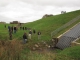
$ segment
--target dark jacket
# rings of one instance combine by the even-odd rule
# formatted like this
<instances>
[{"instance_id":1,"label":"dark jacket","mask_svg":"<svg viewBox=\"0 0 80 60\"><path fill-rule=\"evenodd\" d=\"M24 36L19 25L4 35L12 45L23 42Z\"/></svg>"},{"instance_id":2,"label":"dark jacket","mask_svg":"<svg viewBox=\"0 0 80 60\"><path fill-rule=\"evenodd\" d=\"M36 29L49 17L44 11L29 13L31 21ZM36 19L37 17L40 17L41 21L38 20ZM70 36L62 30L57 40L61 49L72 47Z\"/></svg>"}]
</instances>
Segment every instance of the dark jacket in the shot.
<instances>
[{"instance_id":1,"label":"dark jacket","mask_svg":"<svg viewBox=\"0 0 80 60\"><path fill-rule=\"evenodd\" d=\"M15 28L14 26L14 30L17 30L16 26Z\"/></svg>"},{"instance_id":2,"label":"dark jacket","mask_svg":"<svg viewBox=\"0 0 80 60\"><path fill-rule=\"evenodd\" d=\"M23 39L28 39L27 35L25 33L23 36Z\"/></svg>"},{"instance_id":3,"label":"dark jacket","mask_svg":"<svg viewBox=\"0 0 80 60\"><path fill-rule=\"evenodd\" d=\"M32 31L29 31L29 34L32 34Z\"/></svg>"},{"instance_id":4,"label":"dark jacket","mask_svg":"<svg viewBox=\"0 0 80 60\"><path fill-rule=\"evenodd\" d=\"M36 32L34 29L33 31L34 35Z\"/></svg>"},{"instance_id":5,"label":"dark jacket","mask_svg":"<svg viewBox=\"0 0 80 60\"><path fill-rule=\"evenodd\" d=\"M38 35L41 35L41 32L38 32Z\"/></svg>"}]
</instances>

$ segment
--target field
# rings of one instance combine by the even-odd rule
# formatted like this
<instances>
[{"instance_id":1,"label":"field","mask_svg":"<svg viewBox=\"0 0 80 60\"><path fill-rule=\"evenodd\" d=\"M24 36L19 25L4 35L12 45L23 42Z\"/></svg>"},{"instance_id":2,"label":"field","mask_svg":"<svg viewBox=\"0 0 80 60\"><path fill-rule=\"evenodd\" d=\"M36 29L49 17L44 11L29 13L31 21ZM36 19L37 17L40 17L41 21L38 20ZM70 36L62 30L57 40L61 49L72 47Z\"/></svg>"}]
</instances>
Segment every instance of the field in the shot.
<instances>
[{"instance_id":1,"label":"field","mask_svg":"<svg viewBox=\"0 0 80 60\"><path fill-rule=\"evenodd\" d=\"M20 27L16 24L0 24L0 60L57 60L66 58L64 59L67 60L65 59L72 60L70 59L75 60L75 59L78 60L80 58L78 54L79 51L80 54L79 49L80 51L79 47L72 47L68 49L62 50L57 49L53 48L50 48L50 45L54 45L53 44L51 40L52 39L51 35L51 32L57 29L65 24L71 20L79 15L80 15L80 10L76 11L75 11L64 14L57 15L50 17L45 18L32 22L24 24L21 25L28 28L29 28L33 31L34 28L36 30L36 34L32 34L32 39L28 39L28 43L24 44L23 43L23 39L22 37L25 31L28 35L29 31L30 30L20 30ZM7 28L9 26L18 26L18 29L16 34L13 33L12 36L12 40L9 39L9 35L8 28ZM79 22L80 22L80 20L77 21L71 25L62 30L57 34L54 36L52 37L56 37L63 33ZM41 31L41 38L42 39L38 40L37 32L40 31ZM61 58L65 53L66 57L65 56L62 58ZM78 51L76 52L74 52L77 48ZM70 53L69 55L68 57L67 54L68 56L67 52ZM6 25L7 26L6 28L4 27ZM63 52L67 51L66 52L66 53ZM73 52L72 53L71 53L69 52ZM72 55L75 54L74 56Z\"/></svg>"}]
</instances>

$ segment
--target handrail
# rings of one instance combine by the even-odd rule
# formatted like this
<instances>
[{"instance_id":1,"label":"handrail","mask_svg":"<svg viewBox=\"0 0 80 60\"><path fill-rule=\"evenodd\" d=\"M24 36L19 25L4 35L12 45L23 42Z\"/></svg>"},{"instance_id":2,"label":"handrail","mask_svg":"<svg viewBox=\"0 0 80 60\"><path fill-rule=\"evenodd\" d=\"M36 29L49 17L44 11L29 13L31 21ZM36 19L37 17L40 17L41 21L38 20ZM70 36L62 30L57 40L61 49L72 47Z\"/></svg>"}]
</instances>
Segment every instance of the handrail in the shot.
<instances>
[{"instance_id":1,"label":"handrail","mask_svg":"<svg viewBox=\"0 0 80 60\"><path fill-rule=\"evenodd\" d=\"M63 29L67 27L76 21L80 19L80 15L78 16L67 23L59 28L52 32L51 33L51 37L52 37L56 34Z\"/></svg>"}]
</instances>

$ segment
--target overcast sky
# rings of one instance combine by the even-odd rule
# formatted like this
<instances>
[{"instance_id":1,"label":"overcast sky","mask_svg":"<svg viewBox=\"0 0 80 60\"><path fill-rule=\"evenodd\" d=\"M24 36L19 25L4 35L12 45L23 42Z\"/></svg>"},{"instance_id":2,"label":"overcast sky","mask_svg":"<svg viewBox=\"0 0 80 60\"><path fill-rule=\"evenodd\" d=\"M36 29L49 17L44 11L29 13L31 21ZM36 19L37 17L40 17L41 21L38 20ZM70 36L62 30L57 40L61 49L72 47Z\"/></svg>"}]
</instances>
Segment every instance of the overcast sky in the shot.
<instances>
[{"instance_id":1,"label":"overcast sky","mask_svg":"<svg viewBox=\"0 0 80 60\"><path fill-rule=\"evenodd\" d=\"M0 0L0 21L3 21L8 23L9 22L10 22L14 20L18 20L17 21L25 23L25 22L29 22L34 21L40 19L43 15L48 14L54 14L52 15L60 14L62 10L63 11L69 12L72 11L79 10L80 8L80 0Z\"/></svg>"}]
</instances>

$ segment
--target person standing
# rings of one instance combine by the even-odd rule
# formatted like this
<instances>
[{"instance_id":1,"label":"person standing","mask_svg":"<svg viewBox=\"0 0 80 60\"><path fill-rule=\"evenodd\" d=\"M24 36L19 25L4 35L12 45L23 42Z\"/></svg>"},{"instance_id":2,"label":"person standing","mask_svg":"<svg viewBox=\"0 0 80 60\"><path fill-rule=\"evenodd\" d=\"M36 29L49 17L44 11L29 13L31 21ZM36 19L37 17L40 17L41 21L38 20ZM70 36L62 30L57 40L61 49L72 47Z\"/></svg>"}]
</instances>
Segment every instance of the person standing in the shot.
<instances>
[{"instance_id":1,"label":"person standing","mask_svg":"<svg viewBox=\"0 0 80 60\"><path fill-rule=\"evenodd\" d=\"M27 33L24 33L23 36L23 41L25 44L28 40L28 38Z\"/></svg>"},{"instance_id":2,"label":"person standing","mask_svg":"<svg viewBox=\"0 0 80 60\"><path fill-rule=\"evenodd\" d=\"M27 27L25 27L25 30L27 30Z\"/></svg>"},{"instance_id":3,"label":"person standing","mask_svg":"<svg viewBox=\"0 0 80 60\"><path fill-rule=\"evenodd\" d=\"M31 39L32 31L30 29L29 34L29 39Z\"/></svg>"},{"instance_id":4,"label":"person standing","mask_svg":"<svg viewBox=\"0 0 80 60\"><path fill-rule=\"evenodd\" d=\"M33 31L34 35L36 32L34 28Z\"/></svg>"},{"instance_id":5,"label":"person standing","mask_svg":"<svg viewBox=\"0 0 80 60\"><path fill-rule=\"evenodd\" d=\"M38 34L38 40L41 39L41 32L39 30L37 34Z\"/></svg>"},{"instance_id":6,"label":"person standing","mask_svg":"<svg viewBox=\"0 0 80 60\"><path fill-rule=\"evenodd\" d=\"M23 25L23 29L24 31L24 27Z\"/></svg>"},{"instance_id":7,"label":"person standing","mask_svg":"<svg viewBox=\"0 0 80 60\"><path fill-rule=\"evenodd\" d=\"M6 24L5 27L6 29Z\"/></svg>"},{"instance_id":8,"label":"person standing","mask_svg":"<svg viewBox=\"0 0 80 60\"><path fill-rule=\"evenodd\" d=\"M15 25L14 29L14 33L16 33L17 29Z\"/></svg>"},{"instance_id":9,"label":"person standing","mask_svg":"<svg viewBox=\"0 0 80 60\"><path fill-rule=\"evenodd\" d=\"M10 33L10 26L8 26L8 30Z\"/></svg>"},{"instance_id":10,"label":"person standing","mask_svg":"<svg viewBox=\"0 0 80 60\"><path fill-rule=\"evenodd\" d=\"M9 39L12 40L12 30L10 26L9 33Z\"/></svg>"},{"instance_id":11,"label":"person standing","mask_svg":"<svg viewBox=\"0 0 80 60\"><path fill-rule=\"evenodd\" d=\"M22 26L20 26L20 30L22 30Z\"/></svg>"},{"instance_id":12,"label":"person standing","mask_svg":"<svg viewBox=\"0 0 80 60\"><path fill-rule=\"evenodd\" d=\"M13 25L11 28L13 34Z\"/></svg>"}]
</instances>

